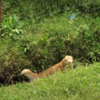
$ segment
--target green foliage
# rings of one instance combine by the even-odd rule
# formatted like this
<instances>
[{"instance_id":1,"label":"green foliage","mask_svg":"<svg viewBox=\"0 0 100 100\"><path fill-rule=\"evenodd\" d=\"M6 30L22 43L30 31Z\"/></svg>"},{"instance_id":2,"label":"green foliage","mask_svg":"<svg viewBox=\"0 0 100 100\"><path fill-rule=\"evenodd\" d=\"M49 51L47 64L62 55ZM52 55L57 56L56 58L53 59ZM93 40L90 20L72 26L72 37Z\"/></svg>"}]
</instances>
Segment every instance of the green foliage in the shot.
<instances>
[{"instance_id":1,"label":"green foliage","mask_svg":"<svg viewBox=\"0 0 100 100\"><path fill-rule=\"evenodd\" d=\"M100 50L99 52L100 46L100 40L99 36L100 30L99 26L100 24L98 23L100 19L98 16L96 19L91 18L91 16L87 15L77 15L74 20L70 20L70 14L71 16L72 12L67 13L66 11L65 13L55 17L51 18L46 18L39 23L34 26L34 24L27 27L26 31L24 31L24 34L19 34L19 39L15 42L10 38L2 38L1 45L5 47L5 51L1 50L1 55L0 65L1 65L3 69L2 71L3 75L1 75L5 80L7 83L8 81L13 74L15 78L19 74L23 68L28 68L35 72L40 72L48 68L62 60L62 58L66 55L71 55L75 58L79 59L79 61L87 63L88 61L88 63L96 61L100 61ZM71 40L68 40L68 39L70 37ZM69 35L69 37L68 38L68 33ZM6 71L7 73L7 74L5 73ZM7 41L5 40L8 39Z\"/></svg>"},{"instance_id":2,"label":"green foliage","mask_svg":"<svg viewBox=\"0 0 100 100\"><path fill-rule=\"evenodd\" d=\"M87 26L83 26L83 28L81 28L81 32L80 30L81 34L79 34L80 40L80 44L82 44L82 48L84 52L85 50L86 56L89 58L87 59L91 59L93 61L100 61L100 57L99 59L100 55L100 51L99 53L100 47L100 43L99 45L100 40L99 35L100 37L100 27L99 29L100 25L100 22L99 24L100 18L100 17L98 17L95 19L86 20L86 22Z\"/></svg>"},{"instance_id":3,"label":"green foliage","mask_svg":"<svg viewBox=\"0 0 100 100\"><path fill-rule=\"evenodd\" d=\"M94 64L88 67L78 66L76 69L72 70L67 70L63 72L58 72L53 75L49 77L45 77L41 79L38 79L34 81L31 83L22 83L24 84L19 83L15 85L2 87L0 89L0 100L10 100L14 99L23 100L32 100L30 99L39 100L99 100L100 96L99 94L100 92L100 83L99 85L100 79L100 63L94 63Z\"/></svg>"},{"instance_id":4,"label":"green foliage","mask_svg":"<svg viewBox=\"0 0 100 100\"><path fill-rule=\"evenodd\" d=\"M25 0L24 1L20 0L13 0L7 1L9 0L3 0L2 3L3 6L2 7L3 11L1 12L4 14L8 13L10 14L17 13L20 17L20 18L24 20L28 19L31 20L33 18L40 19L46 16L47 18L47 16L51 17L55 15L58 15L59 12L60 14L66 11L69 12L71 9L74 12L76 9L80 11L80 12L89 13L94 17L99 16L100 14L100 1L98 0L87 0L89 1L83 0L70 0L72 1L66 0L48 0L50 1L44 0L27 0L29 1Z\"/></svg>"},{"instance_id":5,"label":"green foliage","mask_svg":"<svg viewBox=\"0 0 100 100\"><path fill-rule=\"evenodd\" d=\"M0 45L1 43L0 54L0 65L2 69L1 71L0 69L0 77L2 77L3 81L7 83L12 76L14 75L15 79L19 79L18 75L21 71L22 69L27 68L28 68L35 72L40 72L46 69L62 60L62 58L66 55L72 55L76 60L76 58L83 63L83 62L88 63L96 61L100 61L100 35L100 23L99 25L100 19L99 17L100 13L100 9L98 8L100 5L100 0L92 0L94 1L89 0L86 3L86 0L70 0L72 1L64 0L60 1L55 0L55 1L51 0L47 1L45 0L39 1L41 0L23 0L13 0L7 1L9 0L3 0L2 3L2 12L3 32L4 38L1 38ZM70 17L74 12L75 16L74 20L71 20ZM71 40L68 39L70 38Z\"/></svg>"},{"instance_id":6,"label":"green foliage","mask_svg":"<svg viewBox=\"0 0 100 100\"><path fill-rule=\"evenodd\" d=\"M88 16L80 15L76 16L75 20L69 20L69 14L71 13L63 14L63 16L55 17L51 19L46 19L41 22L40 27L40 31L43 30L47 31L48 32L44 32L43 38L47 37L46 35L48 35L48 37L46 41L44 46L40 40L40 43L45 51L48 50L49 50L48 52L58 58L61 56L63 57L63 55L68 55L66 54L72 55L76 58L80 58L82 60L80 61L85 60L85 61L87 60L91 62L98 61L100 61L99 56L100 58L100 51L99 53L100 45L99 47L100 40L99 36L100 30L100 26L99 22L100 18L98 17L95 19L91 18L88 14ZM68 41L68 34L69 34L71 41ZM40 48L42 47L37 47ZM79 17L80 16L82 17ZM47 49L48 48L50 49Z\"/></svg>"},{"instance_id":7,"label":"green foliage","mask_svg":"<svg viewBox=\"0 0 100 100\"><path fill-rule=\"evenodd\" d=\"M12 37L15 41L17 38L17 34L18 36L21 32L21 28L20 30L21 26L22 28L21 23L19 25L19 20L18 15L17 17L14 13L14 15L7 17L4 19L3 18L2 24L3 28L1 29L3 29L3 33L2 36L7 36Z\"/></svg>"}]
</instances>

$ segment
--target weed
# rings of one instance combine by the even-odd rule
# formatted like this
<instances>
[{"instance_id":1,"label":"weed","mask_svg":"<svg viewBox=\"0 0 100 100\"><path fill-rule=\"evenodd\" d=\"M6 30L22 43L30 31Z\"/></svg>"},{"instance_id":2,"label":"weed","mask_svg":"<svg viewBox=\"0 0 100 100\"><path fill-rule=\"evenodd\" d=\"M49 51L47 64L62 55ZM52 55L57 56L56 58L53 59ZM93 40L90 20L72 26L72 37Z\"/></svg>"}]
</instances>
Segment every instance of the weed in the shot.
<instances>
[{"instance_id":1,"label":"weed","mask_svg":"<svg viewBox=\"0 0 100 100\"><path fill-rule=\"evenodd\" d=\"M20 22L20 26L19 24L19 20L18 15L17 17L14 13L14 15L7 17L4 19L3 18L3 23L2 24L3 28L1 29L3 29L3 33L2 36L8 36L15 40L17 40L17 34L18 36L21 32L21 27L22 27Z\"/></svg>"}]
</instances>

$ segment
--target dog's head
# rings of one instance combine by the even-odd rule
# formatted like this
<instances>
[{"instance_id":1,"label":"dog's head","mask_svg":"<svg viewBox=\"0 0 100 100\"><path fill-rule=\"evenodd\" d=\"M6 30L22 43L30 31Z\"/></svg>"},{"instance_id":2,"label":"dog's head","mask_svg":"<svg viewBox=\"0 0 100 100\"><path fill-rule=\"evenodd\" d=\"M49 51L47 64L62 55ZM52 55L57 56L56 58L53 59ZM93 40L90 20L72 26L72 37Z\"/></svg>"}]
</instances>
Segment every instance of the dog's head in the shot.
<instances>
[{"instance_id":1,"label":"dog's head","mask_svg":"<svg viewBox=\"0 0 100 100\"><path fill-rule=\"evenodd\" d=\"M65 56L65 57L62 61L63 65L65 66L69 64L73 64L73 57L68 55L69 56Z\"/></svg>"}]
</instances>

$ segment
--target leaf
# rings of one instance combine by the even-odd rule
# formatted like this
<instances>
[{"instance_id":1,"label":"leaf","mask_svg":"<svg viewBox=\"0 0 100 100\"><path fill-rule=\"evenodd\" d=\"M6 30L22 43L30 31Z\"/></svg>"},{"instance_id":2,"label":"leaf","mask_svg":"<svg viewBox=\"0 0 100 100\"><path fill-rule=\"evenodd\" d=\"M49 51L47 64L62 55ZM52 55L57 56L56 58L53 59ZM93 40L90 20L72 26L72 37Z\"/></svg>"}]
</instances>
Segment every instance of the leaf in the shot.
<instances>
[{"instance_id":1,"label":"leaf","mask_svg":"<svg viewBox=\"0 0 100 100\"><path fill-rule=\"evenodd\" d=\"M10 33L9 32L9 36L12 36L14 34Z\"/></svg>"},{"instance_id":2,"label":"leaf","mask_svg":"<svg viewBox=\"0 0 100 100\"><path fill-rule=\"evenodd\" d=\"M22 31L18 29L13 29L12 31L17 33L18 34Z\"/></svg>"},{"instance_id":3,"label":"leaf","mask_svg":"<svg viewBox=\"0 0 100 100\"><path fill-rule=\"evenodd\" d=\"M28 51L27 50L27 48L24 48L24 52Z\"/></svg>"}]
</instances>

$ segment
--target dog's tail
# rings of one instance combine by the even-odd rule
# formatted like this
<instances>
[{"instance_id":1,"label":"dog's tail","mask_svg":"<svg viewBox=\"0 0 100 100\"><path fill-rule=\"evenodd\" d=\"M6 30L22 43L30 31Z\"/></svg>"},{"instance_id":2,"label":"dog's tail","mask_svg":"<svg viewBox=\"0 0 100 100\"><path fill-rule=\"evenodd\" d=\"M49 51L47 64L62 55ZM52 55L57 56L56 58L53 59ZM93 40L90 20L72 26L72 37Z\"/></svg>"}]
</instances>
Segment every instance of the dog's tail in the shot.
<instances>
[{"instance_id":1,"label":"dog's tail","mask_svg":"<svg viewBox=\"0 0 100 100\"><path fill-rule=\"evenodd\" d=\"M24 69L21 73L21 75L24 75L31 81L39 77L38 74L34 73L30 70L28 69Z\"/></svg>"}]
</instances>

